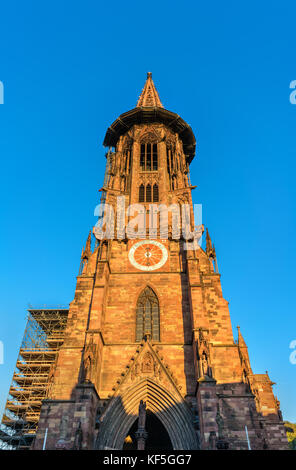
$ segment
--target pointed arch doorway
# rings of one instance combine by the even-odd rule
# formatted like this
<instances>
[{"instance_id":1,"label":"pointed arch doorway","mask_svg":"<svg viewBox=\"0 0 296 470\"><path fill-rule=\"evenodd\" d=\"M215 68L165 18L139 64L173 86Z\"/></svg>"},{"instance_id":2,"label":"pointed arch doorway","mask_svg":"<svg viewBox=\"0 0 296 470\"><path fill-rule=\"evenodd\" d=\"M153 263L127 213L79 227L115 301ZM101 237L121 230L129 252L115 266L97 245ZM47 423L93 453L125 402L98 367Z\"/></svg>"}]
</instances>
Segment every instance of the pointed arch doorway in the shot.
<instances>
[{"instance_id":1,"label":"pointed arch doorway","mask_svg":"<svg viewBox=\"0 0 296 470\"><path fill-rule=\"evenodd\" d=\"M138 418L139 404L142 399L147 405L147 411L150 415L149 419L151 428L151 438L155 439L158 434L155 429L163 430L164 445L171 445L173 450L192 450L199 449L199 444L195 430L193 426L193 416L187 404L178 395L171 392L161 384L147 377L135 384L116 396L114 396L104 414L99 431L96 446L97 449L113 449L124 450L125 441ZM148 445L155 445L153 439ZM133 444L132 436L129 444ZM160 427L158 421L162 422ZM170 437L168 442L167 435Z\"/></svg>"},{"instance_id":2,"label":"pointed arch doorway","mask_svg":"<svg viewBox=\"0 0 296 470\"><path fill-rule=\"evenodd\" d=\"M150 451L155 451L160 450L165 451L174 450L168 433L166 429L160 420L156 415L149 410L147 410L146 417L146 425L145 427L148 435L145 444L145 450ZM138 427L138 419L136 419L129 431L124 441L123 450L137 450L137 443L136 434Z\"/></svg>"}]
</instances>

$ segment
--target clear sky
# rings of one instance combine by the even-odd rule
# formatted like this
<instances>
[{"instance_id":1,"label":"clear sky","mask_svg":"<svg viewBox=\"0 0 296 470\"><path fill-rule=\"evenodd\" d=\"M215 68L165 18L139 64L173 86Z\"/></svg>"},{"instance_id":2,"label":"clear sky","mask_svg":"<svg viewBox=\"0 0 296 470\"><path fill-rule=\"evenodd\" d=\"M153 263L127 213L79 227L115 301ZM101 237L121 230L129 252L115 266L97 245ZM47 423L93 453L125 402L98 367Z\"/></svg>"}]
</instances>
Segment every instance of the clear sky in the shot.
<instances>
[{"instance_id":1,"label":"clear sky","mask_svg":"<svg viewBox=\"0 0 296 470\"><path fill-rule=\"evenodd\" d=\"M296 1L187 1L111 2L89 1L12 1L1 3L0 26L0 79L4 85L4 104L0 106L1 204L0 340L4 343L4 364L0 366L0 412L4 406L25 324L27 307L67 305L73 298L81 251L90 229L95 224L94 209L99 200L98 189L102 186L105 160L102 144L106 129L121 113L133 108L143 87L147 71L151 71L164 107L179 114L192 126L197 138L197 155L191 165L191 180L197 187L193 193L194 202L203 204L203 221L215 243L224 296L228 300L235 338L238 324L247 343L254 373L268 371L286 419L296 422L296 366L290 363L290 342L296 338L295 317L295 235L296 106L289 102L289 83L296 78L295 43Z\"/></svg>"}]
</instances>

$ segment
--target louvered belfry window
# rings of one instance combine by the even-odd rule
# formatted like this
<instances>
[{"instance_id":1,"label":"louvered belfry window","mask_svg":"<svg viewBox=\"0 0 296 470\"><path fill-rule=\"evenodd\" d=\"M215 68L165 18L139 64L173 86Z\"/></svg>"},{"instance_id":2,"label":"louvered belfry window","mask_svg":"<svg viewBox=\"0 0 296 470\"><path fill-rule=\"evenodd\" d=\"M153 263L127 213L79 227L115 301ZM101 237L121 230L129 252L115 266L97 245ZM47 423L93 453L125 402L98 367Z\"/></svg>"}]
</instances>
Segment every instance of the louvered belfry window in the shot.
<instances>
[{"instance_id":1,"label":"louvered belfry window","mask_svg":"<svg viewBox=\"0 0 296 470\"><path fill-rule=\"evenodd\" d=\"M141 171L157 171L158 169L158 161L157 144L145 143L146 144L141 144L140 163L140 167Z\"/></svg>"},{"instance_id":2,"label":"louvered belfry window","mask_svg":"<svg viewBox=\"0 0 296 470\"><path fill-rule=\"evenodd\" d=\"M159 341L160 334L159 333L159 305L157 297L153 290L149 287L146 287L139 297L137 305L136 318L136 342L141 342L145 335L150 335L150 338L155 341Z\"/></svg>"}]
</instances>

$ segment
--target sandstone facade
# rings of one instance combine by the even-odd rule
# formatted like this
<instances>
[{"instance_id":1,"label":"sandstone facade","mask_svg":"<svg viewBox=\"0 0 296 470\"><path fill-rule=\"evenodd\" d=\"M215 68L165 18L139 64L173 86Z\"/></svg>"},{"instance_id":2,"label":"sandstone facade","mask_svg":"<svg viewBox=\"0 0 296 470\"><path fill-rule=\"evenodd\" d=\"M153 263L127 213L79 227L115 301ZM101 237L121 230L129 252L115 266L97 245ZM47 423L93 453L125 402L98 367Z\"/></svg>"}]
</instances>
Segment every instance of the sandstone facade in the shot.
<instances>
[{"instance_id":1,"label":"sandstone facade","mask_svg":"<svg viewBox=\"0 0 296 470\"><path fill-rule=\"evenodd\" d=\"M172 215L168 217L168 238L162 238L161 226L157 227L156 238L167 254L166 261L156 270L139 269L129 261L131 249L139 241L148 239L148 233L134 240L124 235L117 237L116 231L120 219L115 219L115 238L110 240L103 240L92 249L90 235L82 255L81 270L77 278L75 297L70 306L65 338L57 359L48 398L43 404L33 449L42 449L47 428L47 449L121 449L134 438L126 439L138 417L139 402L143 400L149 413L157 418L165 429L173 449L247 449L246 425L251 449L287 449L287 441L278 402L272 393L272 383L267 374L253 374L249 360L247 347L239 330L238 341L234 340L227 301L223 297L219 274L217 270L215 249L207 231L206 248L184 249L184 239L174 239L172 231ZM163 108L150 73L136 108L122 115L108 128L104 143L111 148L107 155L107 170L102 192L104 201L114 207L114 214L118 217L117 196L125 196L125 206L142 202L151 216L150 203L182 206L189 203L193 229L192 186L189 179L189 165L195 153L195 139L191 128L178 116ZM146 288L147 308L138 301ZM145 318L145 326L141 329L142 311ZM152 320L146 316L151 304ZM132 218L124 214L126 224ZM145 448L149 449L149 431ZM155 425L150 433L158 433Z\"/></svg>"}]
</instances>

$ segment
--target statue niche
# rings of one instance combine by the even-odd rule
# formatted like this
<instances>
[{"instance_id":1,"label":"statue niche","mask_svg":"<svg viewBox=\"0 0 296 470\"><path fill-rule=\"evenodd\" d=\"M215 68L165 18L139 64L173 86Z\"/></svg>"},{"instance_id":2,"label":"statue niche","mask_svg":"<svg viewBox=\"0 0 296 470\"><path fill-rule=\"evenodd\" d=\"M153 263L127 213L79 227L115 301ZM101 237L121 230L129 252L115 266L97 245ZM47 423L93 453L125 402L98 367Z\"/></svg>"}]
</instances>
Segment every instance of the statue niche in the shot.
<instances>
[{"instance_id":1,"label":"statue niche","mask_svg":"<svg viewBox=\"0 0 296 470\"><path fill-rule=\"evenodd\" d=\"M93 341L93 336L91 336L90 340L84 352L83 358L82 369L82 383L89 383L93 381L94 369L96 362L96 346Z\"/></svg>"}]
</instances>

